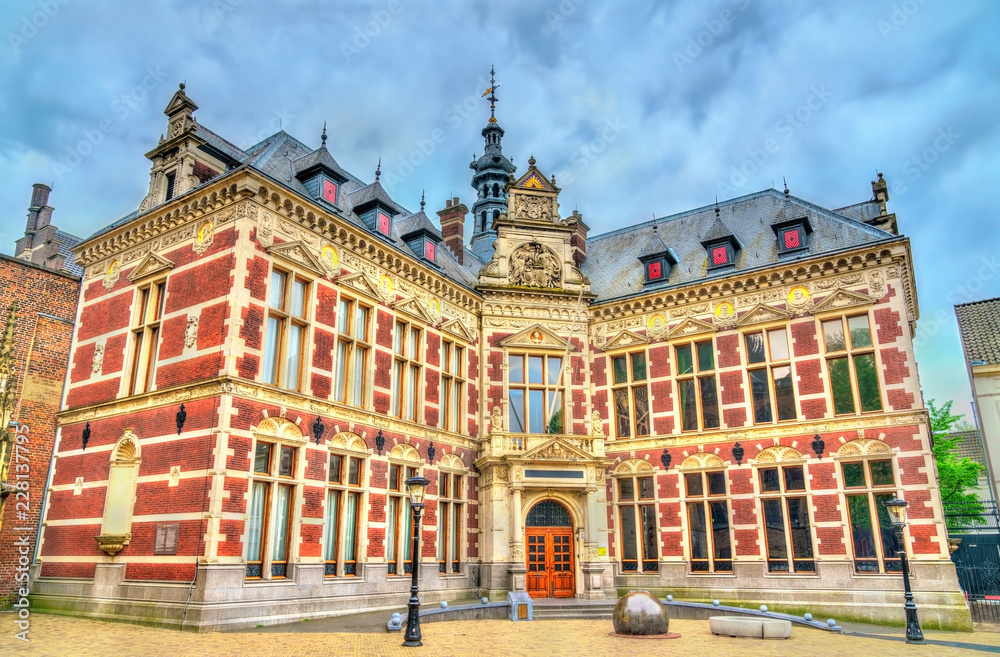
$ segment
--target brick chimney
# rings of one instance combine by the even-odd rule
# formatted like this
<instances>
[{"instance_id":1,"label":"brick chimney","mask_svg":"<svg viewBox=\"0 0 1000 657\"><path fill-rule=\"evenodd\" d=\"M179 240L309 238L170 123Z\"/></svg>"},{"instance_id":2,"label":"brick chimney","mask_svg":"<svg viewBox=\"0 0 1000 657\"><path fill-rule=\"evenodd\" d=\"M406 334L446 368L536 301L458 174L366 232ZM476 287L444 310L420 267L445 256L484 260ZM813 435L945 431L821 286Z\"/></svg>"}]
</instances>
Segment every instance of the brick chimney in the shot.
<instances>
[{"instance_id":1,"label":"brick chimney","mask_svg":"<svg viewBox=\"0 0 1000 657\"><path fill-rule=\"evenodd\" d=\"M566 223L575 229L570 239L570 243L573 248L573 256L574 262L577 267L581 266L586 258L586 239L590 228L583 222L583 216L575 209L571 216L567 218Z\"/></svg>"},{"instance_id":2,"label":"brick chimney","mask_svg":"<svg viewBox=\"0 0 1000 657\"><path fill-rule=\"evenodd\" d=\"M895 214L887 212L887 203L889 199L888 185L884 178L882 173L878 173L877 180L871 182L873 194L873 198L878 204L880 214L876 217L865 220L867 224L886 231L893 234L898 235L898 227Z\"/></svg>"},{"instance_id":3,"label":"brick chimney","mask_svg":"<svg viewBox=\"0 0 1000 657\"><path fill-rule=\"evenodd\" d=\"M51 188L43 183L35 183L33 187L32 197L28 211L25 234L22 238L16 241L14 253L15 257L22 257L33 261L31 254L32 250L46 243L51 238L50 233L54 233L55 228L51 226L51 221L53 208L47 205Z\"/></svg>"},{"instance_id":4,"label":"brick chimney","mask_svg":"<svg viewBox=\"0 0 1000 657\"><path fill-rule=\"evenodd\" d=\"M440 218L441 230L444 243L453 253L460 264L464 264L464 223L468 208L459 201L459 197L455 197L451 200L448 200L444 209L437 212Z\"/></svg>"}]
</instances>

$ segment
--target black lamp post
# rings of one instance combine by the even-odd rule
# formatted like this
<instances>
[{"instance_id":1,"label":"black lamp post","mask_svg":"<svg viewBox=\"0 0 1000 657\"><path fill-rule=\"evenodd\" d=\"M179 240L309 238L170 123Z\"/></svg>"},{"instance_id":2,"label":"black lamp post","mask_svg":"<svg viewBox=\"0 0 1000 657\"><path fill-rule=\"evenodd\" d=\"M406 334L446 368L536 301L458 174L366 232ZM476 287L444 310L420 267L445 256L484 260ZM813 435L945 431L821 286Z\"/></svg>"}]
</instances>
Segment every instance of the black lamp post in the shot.
<instances>
[{"instance_id":1,"label":"black lamp post","mask_svg":"<svg viewBox=\"0 0 1000 657\"><path fill-rule=\"evenodd\" d=\"M403 646L422 646L419 619L418 577L419 565L419 535L421 513L424 505L424 496L429 480L423 477L416 476L407 479L405 483L408 490L413 517L411 594L408 604L408 617Z\"/></svg>"},{"instance_id":2,"label":"black lamp post","mask_svg":"<svg viewBox=\"0 0 1000 657\"><path fill-rule=\"evenodd\" d=\"M906 642L911 643L920 643L924 640L919 623L916 606L913 601L913 596L910 587L907 557L903 534L903 529L906 523L906 512L907 502L894 497L894 498L883 503L890 516L891 522L899 541L902 572L904 581L905 601L904 607L906 615Z\"/></svg>"}]
</instances>

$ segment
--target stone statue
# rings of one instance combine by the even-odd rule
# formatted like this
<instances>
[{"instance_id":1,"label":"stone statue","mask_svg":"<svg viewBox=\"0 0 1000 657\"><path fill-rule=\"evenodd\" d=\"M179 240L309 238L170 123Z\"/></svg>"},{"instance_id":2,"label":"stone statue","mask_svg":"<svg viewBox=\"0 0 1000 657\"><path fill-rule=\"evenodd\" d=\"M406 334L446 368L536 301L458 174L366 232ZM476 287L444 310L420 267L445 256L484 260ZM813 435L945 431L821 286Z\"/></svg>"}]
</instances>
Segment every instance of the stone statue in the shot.
<instances>
[{"instance_id":1,"label":"stone statue","mask_svg":"<svg viewBox=\"0 0 1000 657\"><path fill-rule=\"evenodd\" d=\"M491 431L495 433L503 432L503 418L501 406L498 404L493 407L491 421Z\"/></svg>"}]
</instances>

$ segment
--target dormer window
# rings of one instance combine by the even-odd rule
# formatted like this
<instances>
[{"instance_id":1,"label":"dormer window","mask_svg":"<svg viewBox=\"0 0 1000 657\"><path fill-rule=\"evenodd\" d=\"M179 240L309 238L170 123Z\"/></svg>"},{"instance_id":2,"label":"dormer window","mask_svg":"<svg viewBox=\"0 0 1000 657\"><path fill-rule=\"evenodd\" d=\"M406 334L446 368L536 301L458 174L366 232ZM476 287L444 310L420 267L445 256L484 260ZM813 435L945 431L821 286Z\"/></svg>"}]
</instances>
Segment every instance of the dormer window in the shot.
<instances>
[{"instance_id":1,"label":"dormer window","mask_svg":"<svg viewBox=\"0 0 1000 657\"><path fill-rule=\"evenodd\" d=\"M441 239L438 235L423 227L403 234L401 238L414 253L423 260L430 263L436 263L437 246Z\"/></svg>"},{"instance_id":2,"label":"dormer window","mask_svg":"<svg viewBox=\"0 0 1000 657\"><path fill-rule=\"evenodd\" d=\"M803 217L789 221L784 221L772 224L778 243L778 251L779 255L802 252L808 250L808 236L812 231L811 227L807 218Z\"/></svg>"},{"instance_id":3,"label":"dormer window","mask_svg":"<svg viewBox=\"0 0 1000 657\"><path fill-rule=\"evenodd\" d=\"M711 262L710 267L718 267L727 265L732 263L733 260L730 246L726 244L721 244L710 247Z\"/></svg>"},{"instance_id":4,"label":"dormer window","mask_svg":"<svg viewBox=\"0 0 1000 657\"><path fill-rule=\"evenodd\" d=\"M424 244L424 257L428 260L432 262L435 260L435 244L427 239Z\"/></svg>"},{"instance_id":5,"label":"dormer window","mask_svg":"<svg viewBox=\"0 0 1000 657\"><path fill-rule=\"evenodd\" d=\"M667 248L643 255L639 257L644 267L644 284L653 284L666 282L669 276L671 269L678 261L675 255L671 249ZM656 241L662 248L662 242Z\"/></svg>"},{"instance_id":6,"label":"dormer window","mask_svg":"<svg viewBox=\"0 0 1000 657\"><path fill-rule=\"evenodd\" d=\"M391 226L391 219L389 215L381 211L378 212L377 229L379 232L386 236L390 236Z\"/></svg>"},{"instance_id":7,"label":"dormer window","mask_svg":"<svg viewBox=\"0 0 1000 657\"><path fill-rule=\"evenodd\" d=\"M337 203L337 196L339 187L337 183L329 179L324 177L322 184L322 198L331 204L336 205Z\"/></svg>"},{"instance_id":8,"label":"dormer window","mask_svg":"<svg viewBox=\"0 0 1000 657\"><path fill-rule=\"evenodd\" d=\"M712 274L716 271L735 267L737 253L743 246L737 237L722 220L720 216L720 209L717 205L715 209L716 216L712 225L702 239L701 244L706 249L707 257L707 271Z\"/></svg>"}]
</instances>

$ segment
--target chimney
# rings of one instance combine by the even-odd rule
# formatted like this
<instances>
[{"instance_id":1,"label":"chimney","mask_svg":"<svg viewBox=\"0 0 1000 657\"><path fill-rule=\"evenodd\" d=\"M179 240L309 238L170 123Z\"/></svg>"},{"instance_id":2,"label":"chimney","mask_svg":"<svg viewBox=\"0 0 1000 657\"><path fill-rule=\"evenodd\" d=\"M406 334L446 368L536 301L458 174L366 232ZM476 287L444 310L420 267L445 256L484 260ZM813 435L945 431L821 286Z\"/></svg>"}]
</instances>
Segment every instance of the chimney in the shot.
<instances>
[{"instance_id":1,"label":"chimney","mask_svg":"<svg viewBox=\"0 0 1000 657\"><path fill-rule=\"evenodd\" d=\"M872 182L873 199L878 203L880 213L878 216L865 220L867 224L886 231L895 235L899 234L895 213L887 213L887 203L889 199L888 185L884 178L882 173L877 173L878 179Z\"/></svg>"},{"instance_id":2,"label":"chimney","mask_svg":"<svg viewBox=\"0 0 1000 657\"><path fill-rule=\"evenodd\" d=\"M441 230L444 243L453 253L460 264L464 264L464 223L468 208L459 201L459 197L455 197L451 200L448 200L444 209L437 212L440 218Z\"/></svg>"},{"instance_id":3,"label":"chimney","mask_svg":"<svg viewBox=\"0 0 1000 657\"><path fill-rule=\"evenodd\" d=\"M590 228L583 222L583 216L575 209L572 214L566 221L568 225L573 227L574 231L570 239L570 243L573 248L573 256L574 262L577 267L581 266L586 258L586 239Z\"/></svg>"},{"instance_id":4,"label":"chimney","mask_svg":"<svg viewBox=\"0 0 1000 657\"><path fill-rule=\"evenodd\" d=\"M38 233L50 225L53 208L47 205L51 188L43 183L35 183L33 187L32 197L28 211L25 234L22 238L16 241L14 253L15 257L30 256L31 250L46 240L36 239Z\"/></svg>"},{"instance_id":5,"label":"chimney","mask_svg":"<svg viewBox=\"0 0 1000 657\"><path fill-rule=\"evenodd\" d=\"M888 186L883 177L883 173L878 173L878 181L871 181L874 199L879 203L880 213L883 216L887 214L886 206L889 199Z\"/></svg>"}]
</instances>

